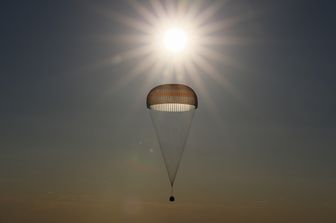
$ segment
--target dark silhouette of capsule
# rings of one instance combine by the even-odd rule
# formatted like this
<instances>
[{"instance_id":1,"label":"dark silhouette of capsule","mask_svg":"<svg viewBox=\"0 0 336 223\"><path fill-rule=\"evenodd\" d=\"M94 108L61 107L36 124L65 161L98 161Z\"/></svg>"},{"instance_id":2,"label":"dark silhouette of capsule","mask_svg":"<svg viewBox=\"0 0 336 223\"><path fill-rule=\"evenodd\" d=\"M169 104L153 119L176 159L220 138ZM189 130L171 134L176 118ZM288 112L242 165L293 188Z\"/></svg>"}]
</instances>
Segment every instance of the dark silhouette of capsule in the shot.
<instances>
[{"instance_id":1,"label":"dark silhouette of capsule","mask_svg":"<svg viewBox=\"0 0 336 223\"><path fill-rule=\"evenodd\" d=\"M169 200L170 202L174 202L175 200L174 196L170 196Z\"/></svg>"}]
</instances>

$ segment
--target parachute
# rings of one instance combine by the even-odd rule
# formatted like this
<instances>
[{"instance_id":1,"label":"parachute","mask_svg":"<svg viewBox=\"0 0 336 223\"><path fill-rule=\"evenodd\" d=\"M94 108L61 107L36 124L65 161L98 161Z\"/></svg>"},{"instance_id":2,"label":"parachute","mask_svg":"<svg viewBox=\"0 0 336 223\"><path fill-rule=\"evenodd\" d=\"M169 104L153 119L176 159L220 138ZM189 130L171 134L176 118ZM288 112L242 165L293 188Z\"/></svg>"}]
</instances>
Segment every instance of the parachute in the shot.
<instances>
[{"instance_id":1,"label":"parachute","mask_svg":"<svg viewBox=\"0 0 336 223\"><path fill-rule=\"evenodd\" d=\"M175 180L181 160L187 139L192 120L195 112L198 106L197 94L188 86L180 84L163 84L165 85L160 85L154 88L148 93L146 102L156 133L159 143L161 152L167 171L171 187L171 195L169 199L171 202L175 201L173 194L173 188Z\"/></svg>"}]
</instances>

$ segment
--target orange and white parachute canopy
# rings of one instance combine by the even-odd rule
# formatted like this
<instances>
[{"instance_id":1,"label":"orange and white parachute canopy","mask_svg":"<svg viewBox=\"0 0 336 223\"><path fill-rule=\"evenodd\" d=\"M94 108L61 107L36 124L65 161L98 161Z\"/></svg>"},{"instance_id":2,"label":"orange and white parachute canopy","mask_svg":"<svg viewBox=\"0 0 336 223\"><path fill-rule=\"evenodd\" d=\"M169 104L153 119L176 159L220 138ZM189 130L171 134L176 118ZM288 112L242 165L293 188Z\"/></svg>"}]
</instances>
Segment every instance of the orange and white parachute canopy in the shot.
<instances>
[{"instance_id":1,"label":"orange and white parachute canopy","mask_svg":"<svg viewBox=\"0 0 336 223\"><path fill-rule=\"evenodd\" d=\"M183 112L192 110L197 109L198 105L198 101L197 96L193 89L185 85L181 84L163 84L165 85L160 85L154 88L148 93L147 98L146 104L148 109L165 112Z\"/></svg>"}]
</instances>

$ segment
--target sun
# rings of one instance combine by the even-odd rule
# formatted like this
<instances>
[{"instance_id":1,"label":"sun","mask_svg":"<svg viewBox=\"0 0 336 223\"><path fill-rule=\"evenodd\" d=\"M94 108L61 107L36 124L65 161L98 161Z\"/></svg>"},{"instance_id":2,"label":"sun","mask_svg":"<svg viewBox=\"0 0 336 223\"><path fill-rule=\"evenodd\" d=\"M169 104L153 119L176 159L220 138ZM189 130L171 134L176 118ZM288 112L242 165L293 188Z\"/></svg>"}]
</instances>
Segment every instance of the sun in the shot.
<instances>
[{"instance_id":1,"label":"sun","mask_svg":"<svg viewBox=\"0 0 336 223\"><path fill-rule=\"evenodd\" d=\"M188 42L188 37L186 31L179 27L172 27L168 29L167 29L164 34L163 37L162 42L165 49L172 53L179 53L185 50L186 50Z\"/></svg>"}]
</instances>

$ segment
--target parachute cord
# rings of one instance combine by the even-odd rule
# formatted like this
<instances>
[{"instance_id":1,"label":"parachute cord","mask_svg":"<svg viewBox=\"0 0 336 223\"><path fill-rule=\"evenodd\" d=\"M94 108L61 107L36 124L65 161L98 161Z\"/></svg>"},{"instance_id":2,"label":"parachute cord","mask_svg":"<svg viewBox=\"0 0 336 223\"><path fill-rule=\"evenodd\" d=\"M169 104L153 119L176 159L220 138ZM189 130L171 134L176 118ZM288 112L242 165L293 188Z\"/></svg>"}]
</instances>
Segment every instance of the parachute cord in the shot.
<instances>
[{"instance_id":1,"label":"parachute cord","mask_svg":"<svg viewBox=\"0 0 336 223\"><path fill-rule=\"evenodd\" d=\"M171 190L170 195L173 196L174 196L174 190L173 186L171 186Z\"/></svg>"}]
</instances>

